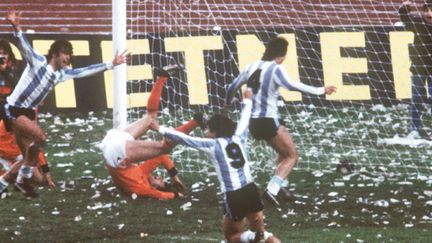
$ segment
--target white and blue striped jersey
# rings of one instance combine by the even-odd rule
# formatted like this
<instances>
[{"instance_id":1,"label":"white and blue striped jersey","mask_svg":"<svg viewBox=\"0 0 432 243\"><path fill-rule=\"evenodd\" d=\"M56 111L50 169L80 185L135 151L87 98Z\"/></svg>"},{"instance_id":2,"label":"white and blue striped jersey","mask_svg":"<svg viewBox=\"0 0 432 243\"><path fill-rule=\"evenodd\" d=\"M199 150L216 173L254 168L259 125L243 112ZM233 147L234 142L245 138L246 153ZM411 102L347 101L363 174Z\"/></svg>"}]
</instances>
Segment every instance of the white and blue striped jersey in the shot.
<instances>
[{"instance_id":1,"label":"white and blue striped jersey","mask_svg":"<svg viewBox=\"0 0 432 243\"><path fill-rule=\"evenodd\" d=\"M49 65L45 57L36 53L31 46L24 34L21 31L16 33L20 43L19 47L23 58L28 63L23 73L14 90L7 99L7 103L11 106L30 109L35 109L46 97L56 84L74 78L79 78L95 74L106 70L112 68L112 63L104 63L96 64L81 68L74 69L68 68L54 71L51 65Z\"/></svg>"},{"instance_id":2,"label":"white and blue striped jersey","mask_svg":"<svg viewBox=\"0 0 432 243\"><path fill-rule=\"evenodd\" d=\"M261 70L259 81L260 85L258 90L253 97L253 103L252 118L279 118L278 113L277 102L280 95L279 92L279 88L282 87L292 91L298 91L317 95L321 95L325 93L324 87L319 87L319 88L307 85L300 82L293 82L282 66L273 61L259 61L247 66L235 79L229 86L227 91L226 104L230 104L236 92L242 85L246 83L253 73L259 69Z\"/></svg>"},{"instance_id":3,"label":"white and blue striped jersey","mask_svg":"<svg viewBox=\"0 0 432 243\"><path fill-rule=\"evenodd\" d=\"M194 148L207 153L213 164L215 166L218 177L221 184L221 189L223 193L240 189L254 181L251 172L248 160L247 147L246 143L248 135L248 127L252 105L252 101L249 99L244 99L244 106L239 123L238 124L235 133L232 137L220 137L215 139L207 138L202 138L192 137L180 132L160 126L159 132L169 139Z\"/></svg>"}]
</instances>

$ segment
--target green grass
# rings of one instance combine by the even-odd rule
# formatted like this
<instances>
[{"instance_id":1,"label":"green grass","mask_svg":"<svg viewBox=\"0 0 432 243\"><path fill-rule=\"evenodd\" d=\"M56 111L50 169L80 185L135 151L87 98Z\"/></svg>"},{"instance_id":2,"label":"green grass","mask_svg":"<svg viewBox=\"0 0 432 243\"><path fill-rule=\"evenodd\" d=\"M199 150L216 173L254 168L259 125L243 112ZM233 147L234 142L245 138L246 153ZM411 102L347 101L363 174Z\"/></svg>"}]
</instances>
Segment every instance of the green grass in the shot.
<instances>
[{"instance_id":1,"label":"green grass","mask_svg":"<svg viewBox=\"0 0 432 243\"><path fill-rule=\"evenodd\" d=\"M370 125L365 121L379 119L372 111L354 124L335 112L336 122L324 127L314 120L324 119L311 110L313 116L306 118L297 114L290 117L292 124L303 124L290 128L298 144L301 160L296 169L290 176L290 186L297 198L295 202L284 205L279 209L269 207L265 209L267 229L286 242L429 242L431 237L432 211L432 180L430 170L423 165L431 162L430 148L412 148L400 146L381 147L376 145L376 137L405 131L383 126ZM150 199L135 199L122 195L115 189L103 164L100 152L93 146L111 125L110 115L98 114L97 116L69 115L71 122L63 114L60 118L65 124L55 123L52 116L43 117L41 124L48 133L50 138L47 154L58 189L53 190L43 187L39 188L40 198L29 200L24 198L10 187L11 196L0 201L1 222L0 227L0 242L221 242L222 199L213 169L201 154L183 147L178 148L172 156L183 172L182 177L192 190L187 198L168 201L161 201ZM261 189L272 175L271 150L254 142L252 157L255 177ZM335 172L336 163L342 157L347 157L355 163L357 169L355 173L346 175ZM390 163L395 163L408 154L413 155L413 159L401 162L400 166L386 166ZM338 145L334 147L319 144L324 139L329 139ZM333 137L339 128L345 128L346 136ZM365 135L367 139L359 139L363 127L367 131L379 130ZM192 204L189 210L183 210L181 206L187 203ZM347 112L343 117L351 117L354 113ZM316 133L321 127L325 131ZM377 166L386 167L377 170Z\"/></svg>"}]
</instances>

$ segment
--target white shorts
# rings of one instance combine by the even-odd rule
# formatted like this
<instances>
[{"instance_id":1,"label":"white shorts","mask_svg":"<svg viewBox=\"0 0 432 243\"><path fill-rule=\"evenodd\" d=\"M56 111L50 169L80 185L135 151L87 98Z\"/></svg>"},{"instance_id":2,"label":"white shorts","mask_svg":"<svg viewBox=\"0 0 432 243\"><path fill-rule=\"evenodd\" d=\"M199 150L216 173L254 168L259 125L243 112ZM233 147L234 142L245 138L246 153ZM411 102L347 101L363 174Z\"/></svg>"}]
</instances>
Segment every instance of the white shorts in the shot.
<instances>
[{"instance_id":1,"label":"white shorts","mask_svg":"<svg viewBox=\"0 0 432 243\"><path fill-rule=\"evenodd\" d=\"M106 162L110 167L117 168L124 159L126 159L126 142L134 140L134 138L128 133L120 130L114 129L110 129L102 142L98 146L102 151Z\"/></svg>"}]
</instances>

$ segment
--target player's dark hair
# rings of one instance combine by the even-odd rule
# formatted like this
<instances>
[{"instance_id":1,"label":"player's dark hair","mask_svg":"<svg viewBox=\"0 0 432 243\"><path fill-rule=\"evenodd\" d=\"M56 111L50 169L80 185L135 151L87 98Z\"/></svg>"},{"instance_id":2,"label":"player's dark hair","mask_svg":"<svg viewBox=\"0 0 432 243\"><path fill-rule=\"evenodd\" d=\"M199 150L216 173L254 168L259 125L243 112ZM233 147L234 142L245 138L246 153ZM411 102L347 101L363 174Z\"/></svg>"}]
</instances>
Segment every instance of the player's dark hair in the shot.
<instances>
[{"instance_id":1,"label":"player's dark hair","mask_svg":"<svg viewBox=\"0 0 432 243\"><path fill-rule=\"evenodd\" d=\"M3 39L0 39L0 49L2 49L7 53L9 57L8 57L10 61L15 62L16 60L16 58L13 52L10 44L7 40Z\"/></svg>"},{"instance_id":2,"label":"player's dark hair","mask_svg":"<svg viewBox=\"0 0 432 243\"><path fill-rule=\"evenodd\" d=\"M215 136L218 137L230 137L234 135L236 127L236 123L231 120L231 119L224 115L218 114L214 114L209 120L207 124L208 128L216 134Z\"/></svg>"},{"instance_id":3,"label":"player's dark hair","mask_svg":"<svg viewBox=\"0 0 432 243\"><path fill-rule=\"evenodd\" d=\"M277 37L273 39L266 45L266 48L262 58L263 61L273 61L275 58L285 56L287 52L288 42L287 40L281 37Z\"/></svg>"},{"instance_id":4,"label":"player's dark hair","mask_svg":"<svg viewBox=\"0 0 432 243\"><path fill-rule=\"evenodd\" d=\"M426 0L424 4L423 5L423 11L427 11L428 9L432 9L432 0Z\"/></svg>"},{"instance_id":5,"label":"player's dark hair","mask_svg":"<svg viewBox=\"0 0 432 243\"><path fill-rule=\"evenodd\" d=\"M54 54L58 54L61 52L71 55L73 54L73 48L71 43L67 40L63 39L58 39L60 40L57 40L51 45L49 50L48 53L48 60L50 60L53 56Z\"/></svg>"}]
</instances>

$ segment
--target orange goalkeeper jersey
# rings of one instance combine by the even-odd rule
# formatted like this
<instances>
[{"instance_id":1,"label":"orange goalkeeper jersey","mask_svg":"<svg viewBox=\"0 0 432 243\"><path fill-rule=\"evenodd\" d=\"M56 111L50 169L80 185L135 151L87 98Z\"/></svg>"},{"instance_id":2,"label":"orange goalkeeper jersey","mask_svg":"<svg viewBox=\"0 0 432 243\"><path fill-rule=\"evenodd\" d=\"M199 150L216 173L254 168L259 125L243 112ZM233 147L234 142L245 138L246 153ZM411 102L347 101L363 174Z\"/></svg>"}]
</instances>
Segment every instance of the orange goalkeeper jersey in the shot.
<instances>
[{"instance_id":1,"label":"orange goalkeeper jersey","mask_svg":"<svg viewBox=\"0 0 432 243\"><path fill-rule=\"evenodd\" d=\"M19 148L17 144L16 143L15 136L13 132L8 132L5 127L3 120L1 120L0 123L0 157L7 160L11 160L14 161L21 153Z\"/></svg>"},{"instance_id":2,"label":"orange goalkeeper jersey","mask_svg":"<svg viewBox=\"0 0 432 243\"><path fill-rule=\"evenodd\" d=\"M133 164L126 168L113 168L107 165L108 170L112 178L114 183L118 189L129 195L130 195L136 192L137 196L154 198L159 199L173 199L176 195L172 192L164 192L157 189L150 184L149 179L152 175L152 172L160 165L162 165L168 170L172 169L174 166L173 162L167 154L164 154L159 156L152 159L148 160L143 163L139 164Z\"/></svg>"},{"instance_id":3,"label":"orange goalkeeper jersey","mask_svg":"<svg viewBox=\"0 0 432 243\"><path fill-rule=\"evenodd\" d=\"M1 120L0 123L0 157L6 160L13 162L15 162L16 158L20 155L21 155L21 152L16 142L15 136L13 132L10 132L6 130L3 120ZM37 167L40 167L39 168L44 165L47 165L47 160L43 152L42 151L39 153L39 157Z\"/></svg>"}]
</instances>

